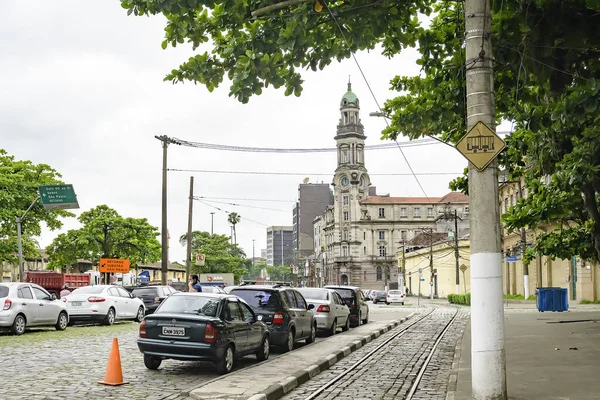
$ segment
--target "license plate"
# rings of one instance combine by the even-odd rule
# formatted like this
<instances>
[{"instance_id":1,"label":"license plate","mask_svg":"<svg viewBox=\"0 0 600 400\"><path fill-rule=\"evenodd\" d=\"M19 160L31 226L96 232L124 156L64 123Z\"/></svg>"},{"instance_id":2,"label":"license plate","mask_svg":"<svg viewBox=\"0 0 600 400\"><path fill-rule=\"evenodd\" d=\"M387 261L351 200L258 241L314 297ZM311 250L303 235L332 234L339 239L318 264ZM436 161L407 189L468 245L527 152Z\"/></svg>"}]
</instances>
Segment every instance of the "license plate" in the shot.
<instances>
[{"instance_id":1,"label":"license plate","mask_svg":"<svg viewBox=\"0 0 600 400\"><path fill-rule=\"evenodd\" d=\"M181 327L162 327L162 333L163 335L174 336L184 336L185 334L185 328Z\"/></svg>"},{"instance_id":2,"label":"license plate","mask_svg":"<svg viewBox=\"0 0 600 400\"><path fill-rule=\"evenodd\" d=\"M82 302L71 302L71 305L74 306L81 306L82 304Z\"/></svg>"}]
</instances>

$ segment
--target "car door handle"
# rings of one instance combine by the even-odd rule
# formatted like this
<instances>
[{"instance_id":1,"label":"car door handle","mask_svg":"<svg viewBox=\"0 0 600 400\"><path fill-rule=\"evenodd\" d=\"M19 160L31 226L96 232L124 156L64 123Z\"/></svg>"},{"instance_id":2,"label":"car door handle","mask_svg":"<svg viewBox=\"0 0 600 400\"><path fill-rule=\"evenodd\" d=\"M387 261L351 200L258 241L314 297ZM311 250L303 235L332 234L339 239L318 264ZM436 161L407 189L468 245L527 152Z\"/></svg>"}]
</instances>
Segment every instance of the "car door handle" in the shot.
<instances>
[{"instance_id":1,"label":"car door handle","mask_svg":"<svg viewBox=\"0 0 600 400\"><path fill-rule=\"evenodd\" d=\"M39 303L39 305L40 307L45 306L41 303Z\"/></svg>"},{"instance_id":2,"label":"car door handle","mask_svg":"<svg viewBox=\"0 0 600 400\"><path fill-rule=\"evenodd\" d=\"M21 303L22 306L26 306L28 304L26 303Z\"/></svg>"}]
</instances>

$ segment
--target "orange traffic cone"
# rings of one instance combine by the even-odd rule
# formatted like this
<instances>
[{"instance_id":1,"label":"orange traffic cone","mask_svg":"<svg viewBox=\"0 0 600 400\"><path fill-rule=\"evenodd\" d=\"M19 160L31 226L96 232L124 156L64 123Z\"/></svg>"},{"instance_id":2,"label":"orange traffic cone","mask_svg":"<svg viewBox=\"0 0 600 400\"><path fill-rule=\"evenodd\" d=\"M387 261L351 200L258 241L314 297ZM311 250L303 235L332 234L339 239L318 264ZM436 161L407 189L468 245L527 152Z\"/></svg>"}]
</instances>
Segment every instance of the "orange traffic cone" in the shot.
<instances>
[{"instance_id":1,"label":"orange traffic cone","mask_svg":"<svg viewBox=\"0 0 600 400\"><path fill-rule=\"evenodd\" d=\"M121 365L120 354L118 344L118 339L114 338L106 370L104 381L100 381L97 383L112 386L116 386L124 384L128 384L130 382L123 381L123 378Z\"/></svg>"}]
</instances>

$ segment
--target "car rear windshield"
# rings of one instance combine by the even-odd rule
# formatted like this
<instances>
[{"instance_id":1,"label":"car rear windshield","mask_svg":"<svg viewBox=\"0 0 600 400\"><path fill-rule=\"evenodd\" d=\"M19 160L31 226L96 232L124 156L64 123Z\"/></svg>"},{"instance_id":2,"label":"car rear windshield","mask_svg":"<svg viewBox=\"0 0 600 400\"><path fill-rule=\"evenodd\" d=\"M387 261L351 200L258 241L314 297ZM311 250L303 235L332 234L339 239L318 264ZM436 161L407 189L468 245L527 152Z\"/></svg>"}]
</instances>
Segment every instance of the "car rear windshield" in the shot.
<instances>
[{"instance_id":1,"label":"car rear windshield","mask_svg":"<svg viewBox=\"0 0 600 400\"><path fill-rule=\"evenodd\" d=\"M229 293L239 297L246 301L254 310L262 310L275 311L281 308L279 299L278 292L274 291L269 291L257 289L254 290L250 289L234 289Z\"/></svg>"},{"instance_id":2,"label":"car rear windshield","mask_svg":"<svg viewBox=\"0 0 600 400\"><path fill-rule=\"evenodd\" d=\"M355 293L354 290L350 289L337 288L333 289L343 298L348 299L352 299L355 297Z\"/></svg>"},{"instance_id":3,"label":"car rear windshield","mask_svg":"<svg viewBox=\"0 0 600 400\"><path fill-rule=\"evenodd\" d=\"M138 288L133 290L132 293L132 294L136 296L141 295L157 295L158 293L158 288L154 287L150 288Z\"/></svg>"},{"instance_id":4,"label":"car rear windshield","mask_svg":"<svg viewBox=\"0 0 600 400\"><path fill-rule=\"evenodd\" d=\"M9 288L7 286L1 285L0 286L0 298L2 298L7 297L9 292Z\"/></svg>"},{"instance_id":5,"label":"car rear windshield","mask_svg":"<svg viewBox=\"0 0 600 400\"><path fill-rule=\"evenodd\" d=\"M327 290L319 289L314 289L306 288L304 289L297 289L306 299L319 300L329 300L329 293Z\"/></svg>"},{"instance_id":6,"label":"car rear windshield","mask_svg":"<svg viewBox=\"0 0 600 400\"><path fill-rule=\"evenodd\" d=\"M217 311L220 299L216 298L191 295L174 295L176 296L171 296L164 300L160 307L156 312L157 314L164 313L174 313L195 314L209 316L213 317L217 315Z\"/></svg>"},{"instance_id":7,"label":"car rear windshield","mask_svg":"<svg viewBox=\"0 0 600 400\"><path fill-rule=\"evenodd\" d=\"M390 290L389 293L391 295L401 295L402 293L401 291L397 290Z\"/></svg>"},{"instance_id":8,"label":"car rear windshield","mask_svg":"<svg viewBox=\"0 0 600 400\"><path fill-rule=\"evenodd\" d=\"M100 294L104 289L104 287L98 286L85 286L87 287L83 287L75 289L72 293L73 294Z\"/></svg>"}]
</instances>

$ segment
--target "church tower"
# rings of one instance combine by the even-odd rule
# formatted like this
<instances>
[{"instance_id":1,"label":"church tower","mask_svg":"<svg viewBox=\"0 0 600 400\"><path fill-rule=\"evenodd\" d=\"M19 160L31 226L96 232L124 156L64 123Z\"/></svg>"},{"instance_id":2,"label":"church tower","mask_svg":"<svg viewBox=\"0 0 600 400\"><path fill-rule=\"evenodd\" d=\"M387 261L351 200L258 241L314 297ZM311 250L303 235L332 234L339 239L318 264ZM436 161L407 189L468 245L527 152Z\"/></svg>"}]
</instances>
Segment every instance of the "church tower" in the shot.
<instances>
[{"instance_id":1,"label":"church tower","mask_svg":"<svg viewBox=\"0 0 600 400\"><path fill-rule=\"evenodd\" d=\"M340 117L335 138L337 150L337 167L333 178L334 194L334 218L335 222L334 235L334 242L338 243L335 256L343 263L336 263L341 273L345 272L349 279L348 285L360 281L360 263L355 262L361 255L361 240L358 223L361 219L361 212L360 201L366 199L369 194L370 179L365 168L364 150L365 142L364 128L361 122L359 100L353 92L349 81L347 91L343 96L340 103Z\"/></svg>"}]
</instances>

